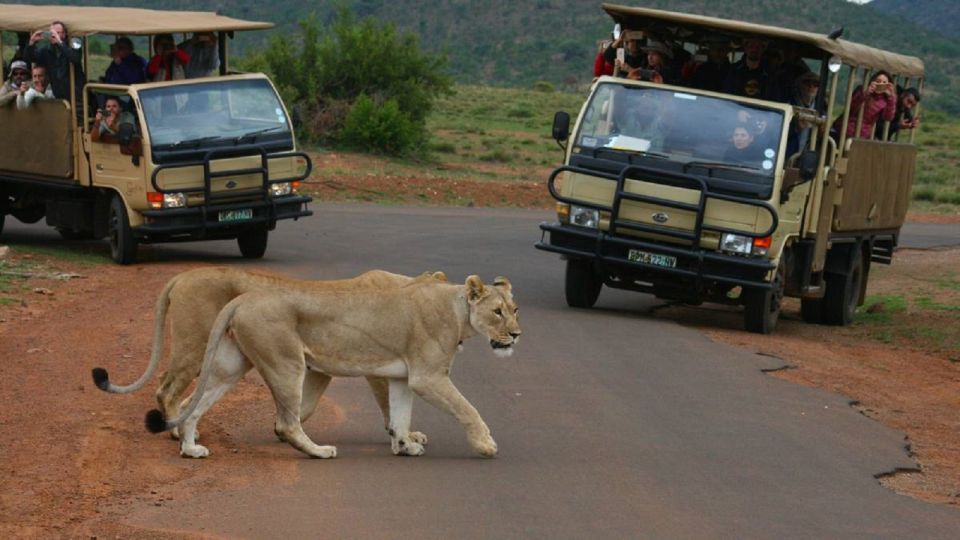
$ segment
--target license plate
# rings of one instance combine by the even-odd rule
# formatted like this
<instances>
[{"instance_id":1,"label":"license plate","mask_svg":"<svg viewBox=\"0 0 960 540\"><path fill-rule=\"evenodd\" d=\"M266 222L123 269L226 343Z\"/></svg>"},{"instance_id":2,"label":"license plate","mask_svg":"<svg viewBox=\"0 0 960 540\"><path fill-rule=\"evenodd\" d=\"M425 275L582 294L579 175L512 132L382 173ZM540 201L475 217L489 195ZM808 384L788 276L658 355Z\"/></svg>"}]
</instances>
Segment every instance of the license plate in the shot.
<instances>
[{"instance_id":1,"label":"license plate","mask_svg":"<svg viewBox=\"0 0 960 540\"><path fill-rule=\"evenodd\" d=\"M656 266L671 268L676 267L677 258L673 256L658 254L632 249L628 250L628 259L631 261L639 262Z\"/></svg>"},{"instance_id":2,"label":"license plate","mask_svg":"<svg viewBox=\"0 0 960 540\"><path fill-rule=\"evenodd\" d=\"M223 222L241 221L251 219L253 216L253 209L241 209L239 210L224 210L219 212L218 217L218 221Z\"/></svg>"}]
</instances>

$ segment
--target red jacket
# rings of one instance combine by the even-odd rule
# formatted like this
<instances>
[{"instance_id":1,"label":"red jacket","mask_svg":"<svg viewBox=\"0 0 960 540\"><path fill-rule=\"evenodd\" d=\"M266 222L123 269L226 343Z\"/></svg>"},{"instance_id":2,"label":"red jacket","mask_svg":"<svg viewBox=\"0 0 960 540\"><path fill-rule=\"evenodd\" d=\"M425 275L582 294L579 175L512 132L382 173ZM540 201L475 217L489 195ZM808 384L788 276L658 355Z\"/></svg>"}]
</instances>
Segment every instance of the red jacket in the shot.
<instances>
[{"instance_id":1,"label":"red jacket","mask_svg":"<svg viewBox=\"0 0 960 540\"><path fill-rule=\"evenodd\" d=\"M606 62L604 58L603 52L602 51L597 54L595 61L594 68L594 77L598 77L602 75L613 75L614 69L614 65Z\"/></svg>"},{"instance_id":2,"label":"red jacket","mask_svg":"<svg viewBox=\"0 0 960 540\"><path fill-rule=\"evenodd\" d=\"M156 54L150 61L147 67L147 72L149 80L160 80L169 81L173 79L173 66L164 64L162 55ZM186 65L190 59L189 53L178 48L174 51L174 61L182 65ZM162 79L156 77L162 68L165 71Z\"/></svg>"},{"instance_id":3,"label":"red jacket","mask_svg":"<svg viewBox=\"0 0 960 540\"><path fill-rule=\"evenodd\" d=\"M854 137L860 106L866 101L860 133L860 138L872 138L876 122L881 118L889 122L894 118L897 100L895 96L884 94L872 96L868 101L862 89L857 89L852 96L849 121L847 127L847 137Z\"/></svg>"}]
</instances>

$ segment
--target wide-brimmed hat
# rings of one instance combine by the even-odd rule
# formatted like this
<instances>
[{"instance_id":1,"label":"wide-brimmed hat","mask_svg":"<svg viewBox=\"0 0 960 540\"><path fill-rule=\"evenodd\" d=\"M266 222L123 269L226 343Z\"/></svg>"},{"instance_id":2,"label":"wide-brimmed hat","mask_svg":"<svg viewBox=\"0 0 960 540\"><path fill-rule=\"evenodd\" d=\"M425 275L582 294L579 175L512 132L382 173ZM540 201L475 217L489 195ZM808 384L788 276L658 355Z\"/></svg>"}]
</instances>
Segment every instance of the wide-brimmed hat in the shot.
<instances>
[{"instance_id":1,"label":"wide-brimmed hat","mask_svg":"<svg viewBox=\"0 0 960 540\"><path fill-rule=\"evenodd\" d=\"M672 59L674 55L672 49L664 43L660 41L654 40L649 40L647 44L640 49L647 52L653 51L660 53L666 57Z\"/></svg>"},{"instance_id":2,"label":"wide-brimmed hat","mask_svg":"<svg viewBox=\"0 0 960 540\"><path fill-rule=\"evenodd\" d=\"M811 81L819 83L821 78L815 73L810 71L806 71L797 77L796 82L797 85L801 85L806 82Z\"/></svg>"},{"instance_id":3,"label":"wide-brimmed hat","mask_svg":"<svg viewBox=\"0 0 960 540\"><path fill-rule=\"evenodd\" d=\"M30 71L28 64L22 60L16 60L11 63L10 69L11 73L18 69L25 70L28 74Z\"/></svg>"}]
</instances>

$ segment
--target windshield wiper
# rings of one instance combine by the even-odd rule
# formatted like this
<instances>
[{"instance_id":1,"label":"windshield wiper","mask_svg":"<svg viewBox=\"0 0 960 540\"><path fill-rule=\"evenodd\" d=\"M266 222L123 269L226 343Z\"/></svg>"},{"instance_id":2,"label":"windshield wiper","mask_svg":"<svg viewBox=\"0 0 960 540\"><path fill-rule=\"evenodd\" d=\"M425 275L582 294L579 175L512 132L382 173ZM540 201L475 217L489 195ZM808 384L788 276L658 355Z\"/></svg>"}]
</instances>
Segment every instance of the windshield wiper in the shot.
<instances>
[{"instance_id":1,"label":"windshield wiper","mask_svg":"<svg viewBox=\"0 0 960 540\"><path fill-rule=\"evenodd\" d=\"M690 167L702 167L709 170L718 169L755 172L764 172L764 170L757 167L753 167L746 165L721 162L691 161L683 165L683 172L686 173Z\"/></svg>"},{"instance_id":2,"label":"windshield wiper","mask_svg":"<svg viewBox=\"0 0 960 540\"><path fill-rule=\"evenodd\" d=\"M249 132L234 138L234 144L238 144L243 140L249 138L253 139L254 142L257 136L266 133L278 130L283 128L286 126L274 126L272 127L266 128Z\"/></svg>"},{"instance_id":3,"label":"windshield wiper","mask_svg":"<svg viewBox=\"0 0 960 540\"><path fill-rule=\"evenodd\" d=\"M219 136L207 136L191 139L187 139L178 141L162 146L163 149L172 150L184 147L190 147L197 148L200 144L222 138Z\"/></svg>"}]
</instances>

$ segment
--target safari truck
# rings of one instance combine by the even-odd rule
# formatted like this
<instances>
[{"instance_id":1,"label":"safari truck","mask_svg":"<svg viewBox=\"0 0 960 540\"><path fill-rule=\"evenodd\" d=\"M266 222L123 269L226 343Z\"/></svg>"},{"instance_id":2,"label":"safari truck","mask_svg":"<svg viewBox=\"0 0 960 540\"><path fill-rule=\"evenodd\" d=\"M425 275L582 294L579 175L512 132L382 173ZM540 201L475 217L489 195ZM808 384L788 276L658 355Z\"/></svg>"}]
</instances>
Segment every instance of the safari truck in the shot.
<instances>
[{"instance_id":1,"label":"safari truck","mask_svg":"<svg viewBox=\"0 0 960 540\"><path fill-rule=\"evenodd\" d=\"M311 159L297 148L289 114L270 79L262 74L235 74L228 69L228 40L238 31L270 28L270 23L244 21L206 12L180 12L122 8L12 5L0 5L0 31L26 33L49 28L52 21L63 21L68 31L68 45L81 56L87 83L80 88L81 79L71 70L69 99L37 100L21 111L14 106L0 108L0 229L7 214L29 224L44 220L65 238L108 238L112 258L121 265L135 262L138 244L236 238L242 257L259 259L265 252L269 233L279 221L312 215L306 207L311 198L297 193L298 184L311 173ZM172 33L177 39L195 31L215 34L220 68L204 77L126 85L98 83L100 73L91 73L87 43L92 35L146 37L152 48L153 36ZM114 97L122 111L116 135L93 137L97 111ZM148 59L153 51L139 51Z\"/></svg>"},{"instance_id":2,"label":"safari truck","mask_svg":"<svg viewBox=\"0 0 960 540\"><path fill-rule=\"evenodd\" d=\"M702 89L680 82L665 84L615 76L596 79L571 131L569 114L557 112L552 134L565 150L565 164L552 172L546 185L557 202L557 222L542 223L538 249L560 254L566 265L565 294L568 306L592 308L603 286L649 293L664 299L696 305L705 302L742 305L746 330L766 334L775 329L784 296L799 297L804 321L846 326L863 300L872 263L891 263L910 198L916 155L912 132L899 131L897 141L885 140L890 127L880 127L880 137L861 137L864 109L851 109L856 86L867 87L871 73L885 69L898 86L922 88L924 68L920 60L840 39L841 30L825 35L723 19L606 4L602 7L623 31L637 32L649 40L672 45L678 58L686 51L694 61L701 47L719 44L735 62L748 39L790 52L791 62L810 72L804 76L820 84L815 100L802 107L760 94L750 97L720 88ZM792 130L808 130L805 144L787 152ZM741 160L738 138L753 140L753 160ZM855 136L847 136L848 120L856 124Z\"/></svg>"}]
</instances>

